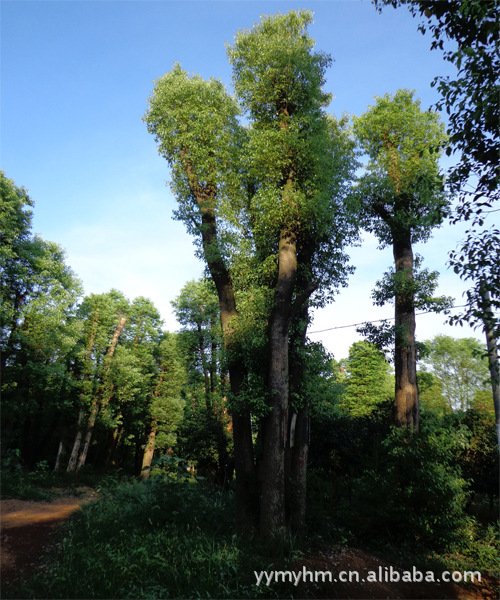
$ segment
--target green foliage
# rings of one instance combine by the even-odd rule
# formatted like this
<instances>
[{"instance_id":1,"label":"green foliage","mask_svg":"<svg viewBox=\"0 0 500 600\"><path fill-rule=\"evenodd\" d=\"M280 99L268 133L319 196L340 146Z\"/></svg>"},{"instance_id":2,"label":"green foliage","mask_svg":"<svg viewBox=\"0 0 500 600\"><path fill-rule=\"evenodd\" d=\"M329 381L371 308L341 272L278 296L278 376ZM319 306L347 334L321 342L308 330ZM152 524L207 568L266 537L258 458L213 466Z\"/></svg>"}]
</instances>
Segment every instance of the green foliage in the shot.
<instances>
[{"instance_id":1,"label":"green foliage","mask_svg":"<svg viewBox=\"0 0 500 600\"><path fill-rule=\"evenodd\" d=\"M407 90L398 90L394 96L387 94L382 97L376 97L376 102L363 116L354 118L354 132L369 160L366 174L360 178L356 194L360 203L364 228L376 234L382 246L392 244L399 230L411 232L411 242L424 241L430 236L430 230L441 222L446 213L449 201L443 192L442 178L439 173L438 161L442 147L446 140L444 126L439 120L437 113L420 110L420 100L414 98L414 92Z\"/></svg>"},{"instance_id":2,"label":"green foliage","mask_svg":"<svg viewBox=\"0 0 500 600\"><path fill-rule=\"evenodd\" d=\"M497 342L500 337L500 319L495 313L500 307L500 230L493 228L489 230L477 231L468 231L466 240L461 244L457 250L450 252L450 265L462 280L470 282L471 286L466 292L467 306L462 314L450 316L449 323L461 325L465 322L475 326L480 325L484 327L486 322Z\"/></svg>"},{"instance_id":3,"label":"green foliage","mask_svg":"<svg viewBox=\"0 0 500 600\"><path fill-rule=\"evenodd\" d=\"M421 360L421 369L434 374L441 386L443 394L451 408L465 410L472 408L476 394L483 390L487 390L489 375L487 361L485 357L486 348L476 338L465 338L457 339L444 335L438 335L431 340L425 342L429 354Z\"/></svg>"},{"instance_id":4,"label":"green foliage","mask_svg":"<svg viewBox=\"0 0 500 600\"><path fill-rule=\"evenodd\" d=\"M394 394L394 382L393 377L390 373L390 366L381 351L368 342L363 341L354 343L349 350L349 356L345 363L345 369L343 381L345 390L339 404L341 408L354 417L370 414L379 404L390 401Z\"/></svg>"},{"instance_id":5,"label":"green foliage","mask_svg":"<svg viewBox=\"0 0 500 600\"><path fill-rule=\"evenodd\" d=\"M57 244L43 240L31 232L32 202L24 188L19 188L0 171L0 189L1 195L0 218L2 229L2 241L0 253L1 290L0 295L0 343L2 370L2 440L4 449L20 448L23 458L32 467L46 455L48 439L59 420L57 416L72 406L75 384L67 366L76 360L78 338L81 332L81 324L75 316L75 305L81 293L81 285L70 268L65 263L65 253Z\"/></svg>"},{"instance_id":6,"label":"green foliage","mask_svg":"<svg viewBox=\"0 0 500 600\"><path fill-rule=\"evenodd\" d=\"M419 390L419 398L422 410L431 411L442 417L446 414L450 413L452 410L447 399L443 394L443 386L439 379L433 373L425 371L419 371L417 374L417 379Z\"/></svg>"},{"instance_id":7,"label":"green foliage","mask_svg":"<svg viewBox=\"0 0 500 600\"><path fill-rule=\"evenodd\" d=\"M429 3L424 0L374 0L378 8L387 4L395 6L407 5L412 15L426 18L417 28L424 34L428 28L433 38L430 49L441 49L445 59L457 67L456 77L437 76L432 85L436 86L442 98L437 104L437 110L445 108L449 116L452 148L460 152L461 158L451 174L451 181L454 188L461 191L462 200L458 216L468 221L473 213L480 214L482 207L489 204L488 200L498 199L498 184L499 180L498 159L500 148L498 125L500 118L500 107L498 101L499 84L498 79L499 66L498 3L494 0L469 0L457 6L448 2ZM478 178L473 201L469 202L469 194L464 185L472 175ZM456 41L456 46L445 50L444 43L448 40Z\"/></svg>"},{"instance_id":8,"label":"green foliage","mask_svg":"<svg viewBox=\"0 0 500 600\"><path fill-rule=\"evenodd\" d=\"M414 257L414 264L411 274L404 270L396 272L391 266L381 280L377 281L372 296L375 306L382 306L388 303L394 303L396 296L413 296L415 309L437 312L446 312L453 306L454 298L445 296L437 297L433 296L438 285L439 272L421 268L424 258L418 254Z\"/></svg>"},{"instance_id":9,"label":"green foliage","mask_svg":"<svg viewBox=\"0 0 500 600\"><path fill-rule=\"evenodd\" d=\"M228 94L220 81L213 78L205 82L199 75L190 75L177 64L171 71L155 82L153 94L149 99L149 108L144 118L149 132L153 134L158 144L158 151L170 164L172 176L172 189L179 202L176 217L184 222L189 232L197 234L201 232L202 225L194 195L195 189L203 194L217 190L217 212L224 204L224 210L235 215L232 220L236 221L239 212L238 201L240 196L238 172L233 168L238 161L239 148L243 134L237 119L239 108L237 104ZM232 202L223 202L228 198Z\"/></svg>"}]
</instances>

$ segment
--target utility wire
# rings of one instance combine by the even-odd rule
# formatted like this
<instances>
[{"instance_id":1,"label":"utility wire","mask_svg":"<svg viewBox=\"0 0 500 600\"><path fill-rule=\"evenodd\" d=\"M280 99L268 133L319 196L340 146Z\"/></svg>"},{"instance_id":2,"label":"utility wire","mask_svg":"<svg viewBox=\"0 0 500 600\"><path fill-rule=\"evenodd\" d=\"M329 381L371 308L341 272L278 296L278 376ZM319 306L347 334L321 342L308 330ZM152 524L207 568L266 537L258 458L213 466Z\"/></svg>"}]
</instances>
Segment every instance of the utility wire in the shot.
<instances>
[{"instance_id":1,"label":"utility wire","mask_svg":"<svg viewBox=\"0 0 500 600\"><path fill-rule=\"evenodd\" d=\"M339 326L329 328L321 330L313 331L308 332L308 334L315 334L333 330L355 327L368 324L369 323L374 323L395 320L395 317L389 317L387 318L367 321L349 325ZM415 314L415 316L437 312L432 310L424 311ZM450 310L457 308L462 308L468 305L457 305L459 306L454 306L449 309Z\"/></svg>"}]
</instances>

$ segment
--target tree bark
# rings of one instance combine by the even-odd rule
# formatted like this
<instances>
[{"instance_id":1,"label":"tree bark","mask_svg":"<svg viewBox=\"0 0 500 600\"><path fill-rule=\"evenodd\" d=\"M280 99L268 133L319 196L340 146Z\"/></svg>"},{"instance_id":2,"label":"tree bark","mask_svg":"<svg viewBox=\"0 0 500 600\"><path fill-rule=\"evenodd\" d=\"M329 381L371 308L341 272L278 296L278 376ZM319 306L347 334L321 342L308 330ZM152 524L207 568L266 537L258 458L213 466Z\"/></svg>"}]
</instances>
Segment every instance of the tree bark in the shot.
<instances>
[{"instance_id":1,"label":"tree bark","mask_svg":"<svg viewBox=\"0 0 500 600\"><path fill-rule=\"evenodd\" d=\"M102 402L106 404L109 400L109 394L105 399L101 400L98 396L94 397L92 404L91 410L86 429L84 444L83 448L78 458L76 466L76 471L79 471L81 467L85 464L92 437L97 416ZM109 376L109 372L111 365L111 361L113 356L119 339L127 322L127 317L121 317L119 322L115 330L109 347L106 356L106 361L103 375L104 386Z\"/></svg>"},{"instance_id":2,"label":"tree bark","mask_svg":"<svg viewBox=\"0 0 500 600\"><path fill-rule=\"evenodd\" d=\"M71 472L75 470L80 449L83 435L82 426L84 418L84 410L82 406L79 411L78 419L77 424L77 430L72 450L68 464L67 469L68 472Z\"/></svg>"},{"instance_id":3,"label":"tree bark","mask_svg":"<svg viewBox=\"0 0 500 600\"><path fill-rule=\"evenodd\" d=\"M223 334L224 346L227 354L231 393L237 404L246 374L244 366L234 353L233 335L234 331L234 322L238 316L232 281L219 246L215 210L216 185L201 187L198 182L187 149L182 149L180 154L186 173L191 191L196 199L201 216L201 232L204 257L217 290ZM244 528L251 528L256 524L257 504L255 496L255 473L250 412L246 406L233 406L232 411L235 471L236 475L236 511L238 523Z\"/></svg>"},{"instance_id":4,"label":"tree bark","mask_svg":"<svg viewBox=\"0 0 500 600\"><path fill-rule=\"evenodd\" d=\"M290 462L290 497L289 501L290 513L290 523L293 531L298 532L303 531L305 527L307 491L307 467L310 432L310 424L308 406L308 398L300 398L301 405L292 416L290 424L289 442ZM300 303L296 312L299 322L294 329L300 350L304 349L306 342L306 335L308 319L308 299L311 293L317 288L317 284L306 285L303 281L301 287L306 287L294 303ZM292 371L290 379L291 390L299 393L301 384L305 375L304 362L300 355L292 361Z\"/></svg>"},{"instance_id":5,"label":"tree bark","mask_svg":"<svg viewBox=\"0 0 500 600\"><path fill-rule=\"evenodd\" d=\"M395 303L395 407L396 424L401 427L409 427L417 431L419 427L419 397L417 385L416 368L415 319L414 294L405 290L396 290ZM393 251L396 275L403 272L408 281L413 281L413 265L414 261L410 233L408 232L397 232L393 237Z\"/></svg>"},{"instance_id":6,"label":"tree bark","mask_svg":"<svg viewBox=\"0 0 500 600\"><path fill-rule=\"evenodd\" d=\"M75 471L78 457L80 450L83 434L82 428L85 414L83 406L85 400L83 392L81 398L82 405L79 412L77 423L77 431L75 435L75 438L67 468L67 472ZM99 321L99 311L97 310L94 315L90 337L87 346L86 366L83 380L85 384L90 381L90 372L91 370L89 364L91 360Z\"/></svg>"},{"instance_id":7,"label":"tree bark","mask_svg":"<svg viewBox=\"0 0 500 600\"><path fill-rule=\"evenodd\" d=\"M260 528L261 534L273 538L283 536L286 530L285 499L285 450L288 415L289 373L288 341L292 301L297 272L297 255L295 233L284 229L280 235L278 257L278 279L275 290L270 329L270 355L269 374L270 412L264 420L263 429L262 488L261 497Z\"/></svg>"},{"instance_id":8,"label":"tree bark","mask_svg":"<svg viewBox=\"0 0 500 600\"><path fill-rule=\"evenodd\" d=\"M64 444L62 440L60 440L57 453L56 458L54 469L54 473L55 472L59 471L61 463L61 458L63 454L65 449Z\"/></svg>"},{"instance_id":9,"label":"tree bark","mask_svg":"<svg viewBox=\"0 0 500 600\"><path fill-rule=\"evenodd\" d=\"M151 426L151 429L148 437L148 441L146 446L144 452L141 470L141 477L144 481L149 478L151 468L152 460L154 455L156 439L157 427L156 420L154 420Z\"/></svg>"},{"instance_id":10,"label":"tree bark","mask_svg":"<svg viewBox=\"0 0 500 600\"><path fill-rule=\"evenodd\" d=\"M492 387L496 426L498 447L500 453L500 369L498 349L498 341L495 336L494 325L493 310L491 304L491 298L489 292L483 288L481 290L481 300L482 302L484 331L486 336L489 369Z\"/></svg>"}]
</instances>

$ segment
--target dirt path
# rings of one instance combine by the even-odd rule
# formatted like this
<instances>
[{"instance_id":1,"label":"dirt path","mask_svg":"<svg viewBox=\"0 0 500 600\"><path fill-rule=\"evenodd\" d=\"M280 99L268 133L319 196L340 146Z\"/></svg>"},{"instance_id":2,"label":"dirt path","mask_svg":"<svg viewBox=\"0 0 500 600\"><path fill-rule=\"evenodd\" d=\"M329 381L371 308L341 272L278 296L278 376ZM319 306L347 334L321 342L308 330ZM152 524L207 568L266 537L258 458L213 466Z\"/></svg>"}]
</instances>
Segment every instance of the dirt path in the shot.
<instances>
[{"instance_id":1,"label":"dirt path","mask_svg":"<svg viewBox=\"0 0 500 600\"><path fill-rule=\"evenodd\" d=\"M78 497L68 497L60 498L50 502L35 502L12 499L0 501L1 527L1 534L0 557L2 586L13 584L23 578L29 577L35 570L42 553L48 542L50 534L56 526L67 518L84 503L92 499L94 492L89 488L77 488Z\"/></svg>"}]
</instances>

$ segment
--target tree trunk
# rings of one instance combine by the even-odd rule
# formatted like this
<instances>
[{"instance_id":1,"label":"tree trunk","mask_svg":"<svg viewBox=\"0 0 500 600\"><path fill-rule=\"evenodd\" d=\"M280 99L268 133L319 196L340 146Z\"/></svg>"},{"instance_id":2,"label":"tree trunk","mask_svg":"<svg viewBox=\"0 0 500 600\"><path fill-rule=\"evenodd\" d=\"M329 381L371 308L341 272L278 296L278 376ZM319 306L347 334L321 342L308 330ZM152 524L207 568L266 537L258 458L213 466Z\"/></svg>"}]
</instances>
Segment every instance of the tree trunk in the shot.
<instances>
[{"instance_id":1,"label":"tree trunk","mask_svg":"<svg viewBox=\"0 0 500 600\"><path fill-rule=\"evenodd\" d=\"M306 399L304 399L305 405L299 409L296 415L295 426L290 432L291 460L291 480L292 486L291 503L291 525L293 530L297 532L305 530L307 485L307 467L309 444L309 431L310 425L308 408Z\"/></svg>"},{"instance_id":2,"label":"tree trunk","mask_svg":"<svg viewBox=\"0 0 500 600\"><path fill-rule=\"evenodd\" d=\"M396 289L395 302L395 410L396 424L401 427L410 427L417 431L419 427L419 398L416 375L415 313L414 302L414 293ZM410 234L405 235L398 231L394 236L393 248L396 276L400 273L404 273L407 280L413 281L413 255Z\"/></svg>"},{"instance_id":3,"label":"tree trunk","mask_svg":"<svg viewBox=\"0 0 500 600\"><path fill-rule=\"evenodd\" d=\"M86 460L92 437L94 427L96 419L99 409L99 403L97 397L95 397L92 403L91 410L87 424L86 429L83 448L76 461L76 466L74 470L79 471L81 467L85 464ZM80 432L80 441L82 436L82 432Z\"/></svg>"},{"instance_id":4,"label":"tree trunk","mask_svg":"<svg viewBox=\"0 0 500 600\"><path fill-rule=\"evenodd\" d=\"M82 425L84 417L84 410L81 406L79 413L77 424L77 430L72 450L68 464L67 468L67 472L71 472L75 470L83 436Z\"/></svg>"},{"instance_id":5,"label":"tree trunk","mask_svg":"<svg viewBox=\"0 0 500 600\"><path fill-rule=\"evenodd\" d=\"M151 468L152 460L154 455L156 439L157 427L156 421L153 421L149 435L147 444L145 448L143 458L141 472L141 478L145 480L149 478Z\"/></svg>"},{"instance_id":6,"label":"tree trunk","mask_svg":"<svg viewBox=\"0 0 500 600\"><path fill-rule=\"evenodd\" d=\"M491 298L488 290L481 289L481 300L482 302L484 331L486 335L489 367L491 381L492 385L493 399L495 415L497 435L497 439L500 453L500 370L498 350L498 342L495 336L494 325L493 310L491 304Z\"/></svg>"},{"instance_id":7,"label":"tree trunk","mask_svg":"<svg viewBox=\"0 0 500 600\"><path fill-rule=\"evenodd\" d=\"M108 471L111 466L112 466L116 450L118 446L123 432L123 428L120 429L117 425L114 430L112 436L111 441L109 445L107 455L105 461L104 470Z\"/></svg>"},{"instance_id":8,"label":"tree trunk","mask_svg":"<svg viewBox=\"0 0 500 600\"><path fill-rule=\"evenodd\" d=\"M285 497L285 449L288 412L289 377L288 342L292 300L297 271L296 237L291 231L283 230L280 235L278 259L278 279L275 290L270 329L270 342L269 387L271 412L264 418L263 429L262 486L261 498L260 527L261 534L273 538L281 538L286 532Z\"/></svg>"},{"instance_id":9,"label":"tree trunk","mask_svg":"<svg viewBox=\"0 0 500 600\"><path fill-rule=\"evenodd\" d=\"M83 392L81 398L82 405L79 411L77 426L77 430L72 450L67 468L67 472L75 471L82 440L83 432L82 428L85 414L83 406L85 399ZM87 346L86 366L85 373L83 380L84 387L90 380L91 371L90 362L92 358L92 354L97 333L99 318L99 310L97 310L94 315L90 337Z\"/></svg>"},{"instance_id":10,"label":"tree trunk","mask_svg":"<svg viewBox=\"0 0 500 600\"><path fill-rule=\"evenodd\" d=\"M202 219L201 232L204 257L217 290L218 295L224 345L227 355L232 396L237 400L241 393L245 375L245 369L238 357L234 355L233 335L235 322L238 316L232 281L219 247L215 209L216 186L208 185L204 187L200 186L190 160L188 151L183 149L181 155L191 190L196 199ZM236 506L237 522L244 528L252 527L256 524L255 474L250 413L245 406L232 407L234 455L236 478Z\"/></svg>"},{"instance_id":11,"label":"tree trunk","mask_svg":"<svg viewBox=\"0 0 500 600\"><path fill-rule=\"evenodd\" d=\"M62 440L60 440L56 457L55 465L54 468L54 472L55 472L59 471L61 464L61 459L65 449L64 444Z\"/></svg>"},{"instance_id":12,"label":"tree trunk","mask_svg":"<svg viewBox=\"0 0 500 600\"><path fill-rule=\"evenodd\" d=\"M292 416L290 424L289 442L290 462L290 497L289 501L290 511L290 523L293 531L299 532L304 530L306 514L307 478L307 465L310 436L309 432L310 424L308 406L308 398L300 397L300 406ZM298 356L292 357L292 372L290 378L291 391L299 394L305 374L304 361L300 355L300 350L304 349L306 342L306 335L308 319L308 300L305 300L299 307L296 315L299 319L297 325L293 328L299 349ZM300 287L307 288L304 293L309 293L313 286L306 286L306 282L302 281Z\"/></svg>"}]
</instances>

